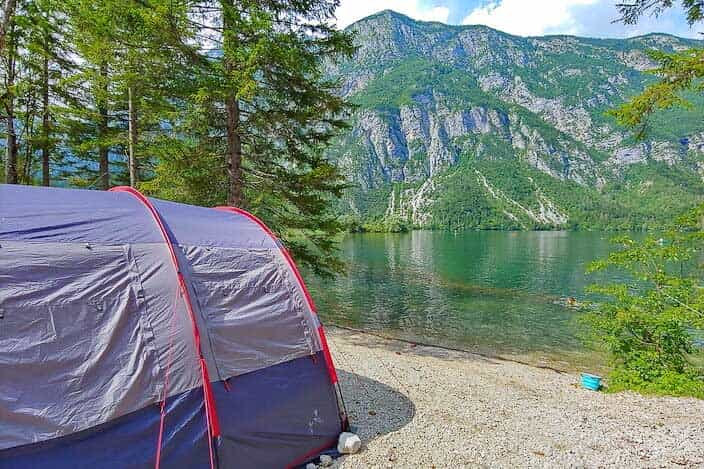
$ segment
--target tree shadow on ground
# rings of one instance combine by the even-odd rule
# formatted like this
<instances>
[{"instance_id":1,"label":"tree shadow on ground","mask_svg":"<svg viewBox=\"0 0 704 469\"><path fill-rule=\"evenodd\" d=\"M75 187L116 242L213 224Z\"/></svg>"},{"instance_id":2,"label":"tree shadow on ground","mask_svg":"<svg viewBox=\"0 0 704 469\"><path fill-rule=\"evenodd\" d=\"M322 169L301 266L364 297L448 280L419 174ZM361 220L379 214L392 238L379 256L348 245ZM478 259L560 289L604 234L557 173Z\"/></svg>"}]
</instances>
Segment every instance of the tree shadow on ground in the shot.
<instances>
[{"instance_id":1,"label":"tree shadow on ground","mask_svg":"<svg viewBox=\"0 0 704 469\"><path fill-rule=\"evenodd\" d=\"M413 420L416 410L412 401L405 395L390 386L364 376L338 369L338 375L351 425L360 438L365 446L372 440L379 436L398 431Z\"/></svg>"}]
</instances>

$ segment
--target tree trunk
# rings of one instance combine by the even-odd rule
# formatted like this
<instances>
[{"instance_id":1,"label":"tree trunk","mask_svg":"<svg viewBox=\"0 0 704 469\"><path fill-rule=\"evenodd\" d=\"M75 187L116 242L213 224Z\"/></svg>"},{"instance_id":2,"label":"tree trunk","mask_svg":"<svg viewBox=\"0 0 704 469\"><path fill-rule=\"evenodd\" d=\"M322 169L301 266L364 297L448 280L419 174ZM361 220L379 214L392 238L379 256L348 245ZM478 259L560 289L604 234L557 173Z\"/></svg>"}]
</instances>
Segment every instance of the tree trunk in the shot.
<instances>
[{"instance_id":1,"label":"tree trunk","mask_svg":"<svg viewBox=\"0 0 704 469\"><path fill-rule=\"evenodd\" d=\"M18 184L18 151L17 136L15 124L14 91L13 92L15 77L15 57L16 49L13 41L6 51L6 62L7 66L5 107L7 132L6 143L6 154L5 169L6 183L11 184Z\"/></svg>"},{"instance_id":2,"label":"tree trunk","mask_svg":"<svg viewBox=\"0 0 704 469\"><path fill-rule=\"evenodd\" d=\"M50 131L49 110L49 59L45 50L42 72L42 131L41 148L42 170L42 186L50 186L50 150L49 135ZM44 47L48 47L47 43Z\"/></svg>"},{"instance_id":3,"label":"tree trunk","mask_svg":"<svg viewBox=\"0 0 704 469\"><path fill-rule=\"evenodd\" d=\"M14 104L11 95L7 101L7 125L6 154L6 166L5 171L7 184L18 184L17 158L17 138L15 126Z\"/></svg>"},{"instance_id":4,"label":"tree trunk","mask_svg":"<svg viewBox=\"0 0 704 469\"><path fill-rule=\"evenodd\" d=\"M20 172L18 164L18 184L32 184L32 178L33 159L35 147L33 136L35 135L34 127L35 117L37 113L35 97L28 93L25 98L25 119L22 125L22 129L26 136L24 160Z\"/></svg>"},{"instance_id":5,"label":"tree trunk","mask_svg":"<svg viewBox=\"0 0 704 469\"><path fill-rule=\"evenodd\" d=\"M100 80L101 78L100 90L101 96L98 96L98 108L99 114L98 131L99 171L99 187L104 190L108 190L110 186L109 159L109 148L106 141L108 134L109 119L107 101L108 103L108 69L107 64L102 64L100 68Z\"/></svg>"},{"instance_id":6,"label":"tree trunk","mask_svg":"<svg viewBox=\"0 0 704 469\"><path fill-rule=\"evenodd\" d=\"M5 0L3 7L3 15L0 21L0 50L4 50L6 36L14 15L16 7L16 0Z\"/></svg>"},{"instance_id":7,"label":"tree trunk","mask_svg":"<svg viewBox=\"0 0 704 469\"><path fill-rule=\"evenodd\" d=\"M225 102L227 117L226 127L228 174L229 179L228 192L228 205L240 207L243 203L242 152L242 147L240 129L240 111L239 102L234 91L229 91L226 97ZM226 32L224 36L223 58L227 80L234 67L232 56L234 36L226 33L233 30L232 10L233 6L233 0L221 0L223 12L223 28Z\"/></svg>"},{"instance_id":8,"label":"tree trunk","mask_svg":"<svg viewBox=\"0 0 704 469\"><path fill-rule=\"evenodd\" d=\"M138 162L136 154L136 147L138 138L137 129L137 112L136 105L134 102L134 95L133 86L128 86L128 112L129 116L128 123L129 131L128 144L128 159L130 182L130 187L136 187L139 181L139 175Z\"/></svg>"},{"instance_id":9,"label":"tree trunk","mask_svg":"<svg viewBox=\"0 0 704 469\"><path fill-rule=\"evenodd\" d=\"M232 94L226 98L227 122L227 141L228 163L229 188L228 205L240 207L243 201L242 186L242 149L239 129L240 113L238 100Z\"/></svg>"}]
</instances>

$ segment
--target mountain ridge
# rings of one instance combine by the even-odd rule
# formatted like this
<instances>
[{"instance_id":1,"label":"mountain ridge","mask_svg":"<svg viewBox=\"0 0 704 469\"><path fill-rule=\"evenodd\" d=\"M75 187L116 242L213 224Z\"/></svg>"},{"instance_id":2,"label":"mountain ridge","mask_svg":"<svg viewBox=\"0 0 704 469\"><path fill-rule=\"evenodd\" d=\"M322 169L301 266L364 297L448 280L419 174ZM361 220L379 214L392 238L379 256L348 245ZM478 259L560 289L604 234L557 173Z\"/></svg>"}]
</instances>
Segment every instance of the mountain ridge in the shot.
<instances>
[{"instance_id":1,"label":"mountain ridge","mask_svg":"<svg viewBox=\"0 0 704 469\"><path fill-rule=\"evenodd\" d=\"M641 39L653 36L664 36L677 39L685 42L689 42L704 45L704 40L687 38L664 32L652 32L635 36L630 36L621 38L605 37L584 36L569 34L551 34L531 36L523 36L510 33L481 23L473 24L455 24L445 23L438 21L431 21L415 19L409 16L391 9L385 9L354 21L342 29L351 31L358 23L362 23L376 18L382 16L394 16L415 23L435 24L450 28L484 28L515 38L530 39L553 38L572 38L584 40L609 41L624 41Z\"/></svg>"},{"instance_id":2,"label":"mountain ridge","mask_svg":"<svg viewBox=\"0 0 704 469\"><path fill-rule=\"evenodd\" d=\"M485 26L420 22L393 11L382 11L347 27L356 34L358 50L350 60L327 66L330 76L341 80L341 93L358 106L351 118L352 129L340 137L328 154L345 169L355 187L347 193L339 209L355 222L370 225L406 224L424 228L496 228L519 229L600 227L611 228L659 227L666 221L662 209L677 211L704 198L704 126L701 118L704 100L694 95L695 109L663 112L655 117L656 128L650 139L639 143L630 132L618 127L604 112L636 93L654 78L643 72L653 65L645 51L655 45L663 50L681 50L703 42L658 33L627 39L604 39L557 35L541 37L513 36ZM640 207L633 197L644 200Z\"/></svg>"}]
</instances>

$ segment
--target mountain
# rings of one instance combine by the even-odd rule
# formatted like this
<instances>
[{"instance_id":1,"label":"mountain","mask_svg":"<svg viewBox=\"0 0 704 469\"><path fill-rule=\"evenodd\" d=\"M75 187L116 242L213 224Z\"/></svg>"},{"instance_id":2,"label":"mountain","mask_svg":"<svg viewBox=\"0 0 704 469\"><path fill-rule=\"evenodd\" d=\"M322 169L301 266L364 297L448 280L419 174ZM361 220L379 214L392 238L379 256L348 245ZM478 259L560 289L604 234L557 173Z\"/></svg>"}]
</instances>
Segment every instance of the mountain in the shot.
<instances>
[{"instance_id":1,"label":"mountain","mask_svg":"<svg viewBox=\"0 0 704 469\"><path fill-rule=\"evenodd\" d=\"M676 214L704 200L704 98L690 95L694 108L661 112L654 116L647 139L639 142L631 132L617 126L605 112L641 90L654 77L645 72L654 66L645 52L650 49L680 50L704 44L659 33L628 39L595 39L567 36L517 37L483 26L454 26L431 22L419 22L392 11L383 11L351 25L359 49L351 59L327 66L328 73L341 81L341 92L358 106L351 117L351 128L337 140L328 153L348 173L352 185L339 208L354 222L380 226L406 224L426 228L544 229L575 228L650 228L660 226Z\"/></svg>"}]
</instances>

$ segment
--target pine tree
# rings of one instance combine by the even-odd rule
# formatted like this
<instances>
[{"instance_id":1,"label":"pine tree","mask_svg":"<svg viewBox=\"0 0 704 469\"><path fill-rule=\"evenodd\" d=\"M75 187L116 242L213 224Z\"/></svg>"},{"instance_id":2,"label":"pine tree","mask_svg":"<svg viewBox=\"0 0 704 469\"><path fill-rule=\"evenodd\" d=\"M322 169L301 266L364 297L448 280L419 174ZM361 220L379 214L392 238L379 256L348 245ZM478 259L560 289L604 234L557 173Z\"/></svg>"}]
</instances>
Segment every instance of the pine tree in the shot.
<instances>
[{"instance_id":1,"label":"pine tree","mask_svg":"<svg viewBox=\"0 0 704 469\"><path fill-rule=\"evenodd\" d=\"M41 181L48 186L50 177L50 161L58 158L53 152L53 145L58 139L52 127L51 104L60 101L60 90L57 84L57 78L69 62L65 57L66 51L62 38L63 19L56 11L57 0L18 0L14 5L14 14L11 19L3 50L0 70L4 87L0 93L0 112L5 132L5 169L7 183L34 183L41 170Z\"/></svg>"},{"instance_id":2,"label":"pine tree","mask_svg":"<svg viewBox=\"0 0 704 469\"><path fill-rule=\"evenodd\" d=\"M75 185L108 189L112 184L113 165L111 159L118 144L116 116L116 92L113 80L117 72L117 44L114 37L115 18L108 13L112 2L93 2L89 0L67 0L61 3L61 8L67 19L68 38L74 50L79 57L74 72L64 77L61 83L68 91L60 111L60 124L64 133L64 142L73 159L70 182Z\"/></svg>"},{"instance_id":3,"label":"pine tree","mask_svg":"<svg viewBox=\"0 0 704 469\"><path fill-rule=\"evenodd\" d=\"M249 209L266 221L293 251L297 259L322 274L340 269L340 264L334 253L334 237L343 228L329 209L331 200L340 195L346 184L338 169L323 156L323 149L337 131L345 127L347 104L335 92L335 83L327 80L322 71L323 61L353 52L351 37L327 24L339 2L335 0L292 1L288 0L251 1L223 0L219 2L193 2L190 6L190 37L197 40L192 68L197 87L190 96L178 130L189 137L184 140L180 151L161 160L156 169L156 178L144 187L159 196L207 205L226 203Z\"/></svg>"},{"instance_id":4,"label":"pine tree","mask_svg":"<svg viewBox=\"0 0 704 469\"><path fill-rule=\"evenodd\" d=\"M76 67L70 57L71 51L66 41L66 20L57 7L57 0L34 0L32 10L32 28L29 38L27 65L35 79L38 97L37 130L32 138L33 145L40 152L41 170L41 184L47 186L51 184L52 163L60 162L60 156L56 151L56 144L62 140L57 133L53 108L62 102L65 92L60 85L60 78L64 73L68 73Z\"/></svg>"},{"instance_id":5,"label":"pine tree","mask_svg":"<svg viewBox=\"0 0 704 469\"><path fill-rule=\"evenodd\" d=\"M67 141L74 155L82 161L80 180L74 177L72 182L104 189L115 183L137 185L143 172L148 176L154 163L176 137L173 133L171 122L178 106L183 107L181 87L188 82L185 77L189 64L184 64L183 51L191 48L172 39L189 40L185 32L183 8L169 0L158 0L143 2L68 0L63 7L72 27L71 39L81 58L79 71L66 79L74 93L64 109L64 121Z\"/></svg>"},{"instance_id":6,"label":"pine tree","mask_svg":"<svg viewBox=\"0 0 704 469\"><path fill-rule=\"evenodd\" d=\"M136 187L141 179L140 166L148 169L158 148L162 148L169 139L165 128L171 127L169 120L178 107L175 100L179 95L182 61L178 47L170 47L170 29L175 26L174 20L184 21L183 13L179 16L175 6L170 1L153 1L148 4L118 2L103 2L103 6L107 11L102 12L113 18L112 39L116 45L116 60L113 82L117 95L116 110L117 125L122 131L120 139L126 155L130 186Z\"/></svg>"}]
</instances>

